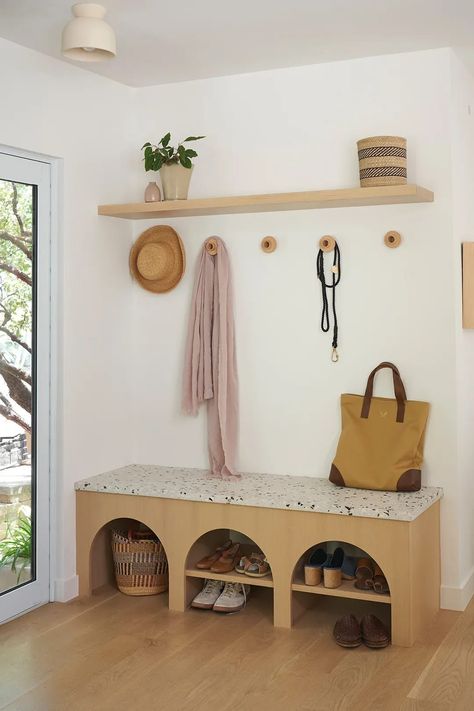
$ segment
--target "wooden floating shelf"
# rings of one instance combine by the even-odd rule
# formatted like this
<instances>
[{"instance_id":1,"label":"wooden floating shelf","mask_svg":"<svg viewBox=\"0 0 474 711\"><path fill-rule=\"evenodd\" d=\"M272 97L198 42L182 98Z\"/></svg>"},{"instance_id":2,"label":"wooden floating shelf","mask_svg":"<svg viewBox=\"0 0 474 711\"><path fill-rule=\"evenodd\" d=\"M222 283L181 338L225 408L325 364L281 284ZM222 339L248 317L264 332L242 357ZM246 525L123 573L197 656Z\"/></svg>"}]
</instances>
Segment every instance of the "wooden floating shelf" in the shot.
<instances>
[{"instance_id":1,"label":"wooden floating shelf","mask_svg":"<svg viewBox=\"0 0 474 711\"><path fill-rule=\"evenodd\" d=\"M274 587L272 576L270 575L263 578L255 578L244 574L236 573L224 573L226 574L213 573L208 570L187 569L184 574L188 577L191 577L203 579L211 579L226 582L243 583L243 584L270 588Z\"/></svg>"},{"instance_id":2,"label":"wooden floating shelf","mask_svg":"<svg viewBox=\"0 0 474 711\"><path fill-rule=\"evenodd\" d=\"M153 203L137 203L106 205L99 205L98 215L130 219L147 219L266 212L312 209L353 207L398 204L434 202L434 193L417 185L409 184L404 185L376 187L356 188L242 196L221 197L168 201Z\"/></svg>"},{"instance_id":3,"label":"wooden floating shelf","mask_svg":"<svg viewBox=\"0 0 474 711\"><path fill-rule=\"evenodd\" d=\"M294 591L320 595L357 599L380 603L391 604L391 596L388 594L379 594L372 591L365 591L355 588L354 581L343 581L341 586L333 589L329 588L325 588L323 584L315 586L307 586L301 578L297 578L292 585L292 590Z\"/></svg>"}]
</instances>

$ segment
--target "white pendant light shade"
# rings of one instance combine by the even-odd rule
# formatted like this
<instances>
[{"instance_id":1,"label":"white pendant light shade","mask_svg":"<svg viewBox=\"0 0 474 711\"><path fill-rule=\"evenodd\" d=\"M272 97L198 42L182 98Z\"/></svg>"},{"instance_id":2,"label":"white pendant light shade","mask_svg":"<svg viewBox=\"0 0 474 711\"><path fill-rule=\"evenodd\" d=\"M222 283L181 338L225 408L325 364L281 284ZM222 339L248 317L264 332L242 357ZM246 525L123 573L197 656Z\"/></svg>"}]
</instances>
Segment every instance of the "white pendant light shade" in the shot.
<instances>
[{"instance_id":1,"label":"white pendant light shade","mask_svg":"<svg viewBox=\"0 0 474 711\"><path fill-rule=\"evenodd\" d=\"M64 56L77 61L95 62L113 58L116 54L116 41L114 31L104 20L106 10L102 5L94 3L78 3L72 6L72 12L74 17L65 27L62 34L62 52Z\"/></svg>"}]
</instances>

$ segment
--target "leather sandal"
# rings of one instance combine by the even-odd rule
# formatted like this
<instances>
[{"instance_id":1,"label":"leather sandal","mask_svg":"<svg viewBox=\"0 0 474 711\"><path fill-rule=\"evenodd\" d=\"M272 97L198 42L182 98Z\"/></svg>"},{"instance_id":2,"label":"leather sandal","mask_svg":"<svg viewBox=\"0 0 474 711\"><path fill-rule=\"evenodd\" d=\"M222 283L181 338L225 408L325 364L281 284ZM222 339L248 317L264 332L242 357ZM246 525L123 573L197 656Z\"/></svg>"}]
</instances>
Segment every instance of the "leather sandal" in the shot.
<instances>
[{"instance_id":1,"label":"leather sandal","mask_svg":"<svg viewBox=\"0 0 474 711\"><path fill-rule=\"evenodd\" d=\"M235 567L235 571L241 574L244 574L247 567L251 564L251 560L255 558L259 558L264 559L264 555L261 551L256 551L249 554L242 556Z\"/></svg>"},{"instance_id":2,"label":"leather sandal","mask_svg":"<svg viewBox=\"0 0 474 711\"><path fill-rule=\"evenodd\" d=\"M266 560L263 554L262 555L251 557L249 563L246 567L244 573L248 576L257 578L261 578L269 575L271 571L269 563Z\"/></svg>"},{"instance_id":3,"label":"leather sandal","mask_svg":"<svg viewBox=\"0 0 474 711\"><path fill-rule=\"evenodd\" d=\"M381 620L372 614L368 614L361 619L360 628L363 642L367 647L376 649L387 647L390 643L390 634L388 630Z\"/></svg>"},{"instance_id":4,"label":"leather sandal","mask_svg":"<svg viewBox=\"0 0 474 711\"><path fill-rule=\"evenodd\" d=\"M373 588L376 593L381 594L385 594L389 593L389 588L388 583L380 567L375 563L374 567Z\"/></svg>"},{"instance_id":5,"label":"leather sandal","mask_svg":"<svg viewBox=\"0 0 474 711\"><path fill-rule=\"evenodd\" d=\"M361 627L355 616L352 613L339 619L334 626L333 635L336 642L339 645L346 648L352 648L359 647L362 643L362 638Z\"/></svg>"},{"instance_id":6,"label":"leather sandal","mask_svg":"<svg viewBox=\"0 0 474 711\"><path fill-rule=\"evenodd\" d=\"M196 563L196 568L204 570L210 570L212 565L219 559L224 552L232 547L233 543L230 539L216 549L214 553L204 557Z\"/></svg>"},{"instance_id":7,"label":"leather sandal","mask_svg":"<svg viewBox=\"0 0 474 711\"><path fill-rule=\"evenodd\" d=\"M233 571L238 560L240 549L240 544L236 543L230 548L224 550L218 559L211 565L210 570L211 572L220 573L225 573Z\"/></svg>"},{"instance_id":8,"label":"leather sandal","mask_svg":"<svg viewBox=\"0 0 474 711\"><path fill-rule=\"evenodd\" d=\"M355 587L362 590L368 590L373 589L374 568L372 559L366 558L360 558L357 562L355 574L356 579L355 583Z\"/></svg>"}]
</instances>

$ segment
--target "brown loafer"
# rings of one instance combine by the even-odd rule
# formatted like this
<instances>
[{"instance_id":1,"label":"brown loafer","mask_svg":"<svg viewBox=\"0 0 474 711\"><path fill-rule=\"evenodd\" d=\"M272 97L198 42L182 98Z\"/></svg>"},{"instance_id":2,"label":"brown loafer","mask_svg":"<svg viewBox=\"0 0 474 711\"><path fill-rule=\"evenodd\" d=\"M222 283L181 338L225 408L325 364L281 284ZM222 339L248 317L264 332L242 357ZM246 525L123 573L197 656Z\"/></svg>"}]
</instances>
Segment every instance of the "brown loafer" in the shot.
<instances>
[{"instance_id":1,"label":"brown loafer","mask_svg":"<svg viewBox=\"0 0 474 711\"><path fill-rule=\"evenodd\" d=\"M216 549L215 552L203 558L196 563L196 568L204 570L210 570L212 565L217 561L225 551L231 548L233 544L230 539Z\"/></svg>"},{"instance_id":2,"label":"brown loafer","mask_svg":"<svg viewBox=\"0 0 474 711\"><path fill-rule=\"evenodd\" d=\"M349 614L339 619L336 623L333 631L333 635L336 642L339 645L346 648L354 648L360 646L362 642L361 628L357 620L353 614Z\"/></svg>"},{"instance_id":3,"label":"brown loafer","mask_svg":"<svg viewBox=\"0 0 474 711\"><path fill-rule=\"evenodd\" d=\"M230 548L226 550L220 555L219 559L212 563L210 570L211 572L220 573L225 573L233 571L235 566L237 563L239 558L240 544L236 543Z\"/></svg>"},{"instance_id":4,"label":"brown loafer","mask_svg":"<svg viewBox=\"0 0 474 711\"><path fill-rule=\"evenodd\" d=\"M368 648L382 648L387 647L390 643L390 634L386 627L381 620L372 614L367 614L361 621L360 627L363 641Z\"/></svg>"}]
</instances>

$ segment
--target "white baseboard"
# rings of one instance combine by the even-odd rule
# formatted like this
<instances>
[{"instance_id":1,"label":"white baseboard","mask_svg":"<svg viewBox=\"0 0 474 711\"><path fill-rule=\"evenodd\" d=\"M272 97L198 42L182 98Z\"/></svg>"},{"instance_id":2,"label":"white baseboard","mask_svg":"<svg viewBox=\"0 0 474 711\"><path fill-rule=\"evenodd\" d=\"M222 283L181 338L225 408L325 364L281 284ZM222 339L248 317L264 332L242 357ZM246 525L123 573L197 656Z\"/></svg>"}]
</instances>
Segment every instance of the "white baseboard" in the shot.
<instances>
[{"instance_id":1,"label":"white baseboard","mask_svg":"<svg viewBox=\"0 0 474 711\"><path fill-rule=\"evenodd\" d=\"M77 575L74 575L66 579L56 579L54 582L54 601L59 602L66 602L78 596L79 592L79 581Z\"/></svg>"},{"instance_id":2,"label":"white baseboard","mask_svg":"<svg viewBox=\"0 0 474 711\"><path fill-rule=\"evenodd\" d=\"M460 611L464 611L474 595L474 567L473 567L461 587L455 588L456 587L441 586L441 608L446 609Z\"/></svg>"}]
</instances>

